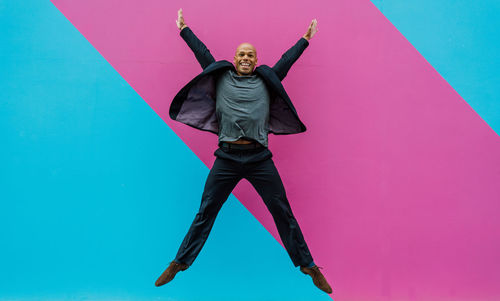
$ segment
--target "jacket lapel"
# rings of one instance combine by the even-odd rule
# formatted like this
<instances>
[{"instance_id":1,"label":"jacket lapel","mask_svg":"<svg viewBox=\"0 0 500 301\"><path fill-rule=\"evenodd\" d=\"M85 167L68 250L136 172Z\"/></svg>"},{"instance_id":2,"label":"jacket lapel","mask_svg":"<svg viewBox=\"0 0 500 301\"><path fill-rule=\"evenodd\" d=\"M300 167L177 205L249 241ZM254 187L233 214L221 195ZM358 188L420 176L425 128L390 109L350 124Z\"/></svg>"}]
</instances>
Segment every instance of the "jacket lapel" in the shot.
<instances>
[{"instance_id":1,"label":"jacket lapel","mask_svg":"<svg viewBox=\"0 0 500 301\"><path fill-rule=\"evenodd\" d=\"M217 120L215 111L216 105L216 80L219 74L225 70L234 68L233 64L226 60L221 60L213 63L208 66L197 76L182 88L174 98L170 107L169 114L172 119L184 123L197 129L211 132L217 135L219 125ZM271 94L271 98L269 124L269 132L275 134L293 134L303 132L307 129L300 120L293 105L290 100L279 79L272 69L266 65L260 65L253 71L263 78Z\"/></svg>"}]
</instances>

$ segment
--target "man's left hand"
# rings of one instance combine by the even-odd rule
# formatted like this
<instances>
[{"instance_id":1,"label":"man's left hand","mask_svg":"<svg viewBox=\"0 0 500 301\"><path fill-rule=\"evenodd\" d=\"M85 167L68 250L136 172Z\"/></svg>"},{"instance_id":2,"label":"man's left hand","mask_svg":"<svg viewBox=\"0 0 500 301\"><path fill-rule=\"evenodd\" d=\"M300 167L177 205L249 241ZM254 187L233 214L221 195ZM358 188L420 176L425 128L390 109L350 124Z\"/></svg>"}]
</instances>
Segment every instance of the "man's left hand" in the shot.
<instances>
[{"instance_id":1,"label":"man's left hand","mask_svg":"<svg viewBox=\"0 0 500 301\"><path fill-rule=\"evenodd\" d=\"M310 24L306 33L303 37L307 40L309 41L315 34L318 30L317 29L317 20L315 19L313 19Z\"/></svg>"}]
</instances>

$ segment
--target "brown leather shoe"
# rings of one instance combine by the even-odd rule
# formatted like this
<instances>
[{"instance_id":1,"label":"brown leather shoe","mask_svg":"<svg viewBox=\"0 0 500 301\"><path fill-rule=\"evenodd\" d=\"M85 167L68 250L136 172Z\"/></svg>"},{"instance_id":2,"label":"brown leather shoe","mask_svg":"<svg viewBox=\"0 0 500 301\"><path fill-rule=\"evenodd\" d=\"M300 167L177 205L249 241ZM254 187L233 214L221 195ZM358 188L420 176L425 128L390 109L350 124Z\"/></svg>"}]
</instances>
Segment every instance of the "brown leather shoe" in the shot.
<instances>
[{"instance_id":1,"label":"brown leather shoe","mask_svg":"<svg viewBox=\"0 0 500 301\"><path fill-rule=\"evenodd\" d=\"M321 267L319 267L315 265L311 268L304 267L300 267L300 271L305 274L310 275L312 278L313 282L318 288L327 293L330 294L332 293L332 289L323 275L319 269Z\"/></svg>"},{"instance_id":2,"label":"brown leather shoe","mask_svg":"<svg viewBox=\"0 0 500 301\"><path fill-rule=\"evenodd\" d=\"M186 264L181 264L174 261L172 261L169 266L162 274L157 280L155 283L155 286L159 287L171 281L179 271L183 271L190 267Z\"/></svg>"}]
</instances>

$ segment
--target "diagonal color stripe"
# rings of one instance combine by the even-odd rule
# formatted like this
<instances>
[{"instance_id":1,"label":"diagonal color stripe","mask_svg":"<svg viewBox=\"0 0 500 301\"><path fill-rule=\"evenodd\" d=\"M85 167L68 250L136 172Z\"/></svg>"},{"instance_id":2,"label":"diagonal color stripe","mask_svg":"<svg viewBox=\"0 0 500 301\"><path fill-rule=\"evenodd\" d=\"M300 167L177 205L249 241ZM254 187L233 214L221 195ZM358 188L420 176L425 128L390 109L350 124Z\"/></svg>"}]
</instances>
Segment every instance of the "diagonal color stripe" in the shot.
<instances>
[{"instance_id":1,"label":"diagonal color stripe","mask_svg":"<svg viewBox=\"0 0 500 301\"><path fill-rule=\"evenodd\" d=\"M321 1L312 3L258 0L252 5L259 14L239 14L230 1L220 0L216 6L211 2L197 1L183 5L186 20L218 59L230 59L236 46L244 40L252 42L258 50L260 63L273 64L285 50L301 36L312 18L318 18L319 31L309 47L290 72L284 84L309 130L304 135L270 138L270 146L285 183L290 201L317 263L324 266L327 277L335 284L338 300L471 300L492 300L499 297L500 263L495 259L500 247L499 221L500 141L495 133L368 0ZM212 162L217 137L169 121L167 111L170 100L183 85L200 71L192 55L179 36L174 21L178 6L164 1L141 2L137 1L86 1L53 0L53 2L143 98L209 167ZM246 182L236 189L236 195L270 232L277 236L272 221L258 198Z\"/></svg>"},{"instance_id":2,"label":"diagonal color stripe","mask_svg":"<svg viewBox=\"0 0 500 301\"><path fill-rule=\"evenodd\" d=\"M498 54L500 50L500 39L497 33L500 26L500 1L494 0L472 1L440 0L409 0L405 1L393 0L371 0L377 7L397 28L443 77L464 99L499 135L500 133L500 75L498 71L500 67L500 60Z\"/></svg>"}]
</instances>

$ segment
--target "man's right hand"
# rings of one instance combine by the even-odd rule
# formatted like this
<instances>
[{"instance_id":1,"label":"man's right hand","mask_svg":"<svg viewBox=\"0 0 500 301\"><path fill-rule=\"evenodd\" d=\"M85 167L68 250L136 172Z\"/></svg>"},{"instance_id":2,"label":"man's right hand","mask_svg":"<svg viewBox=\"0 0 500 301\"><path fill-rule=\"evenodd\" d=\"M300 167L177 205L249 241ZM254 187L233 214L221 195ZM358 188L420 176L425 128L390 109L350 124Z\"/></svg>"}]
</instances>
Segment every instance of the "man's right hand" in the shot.
<instances>
[{"instance_id":1,"label":"man's right hand","mask_svg":"<svg viewBox=\"0 0 500 301\"><path fill-rule=\"evenodd\" d=\"M183 8L179 9L178 14L178 19L176 21L177 27L181 30L188 26L186 25L183 17L182 9Z\"/></svg>"}]
</instances>

